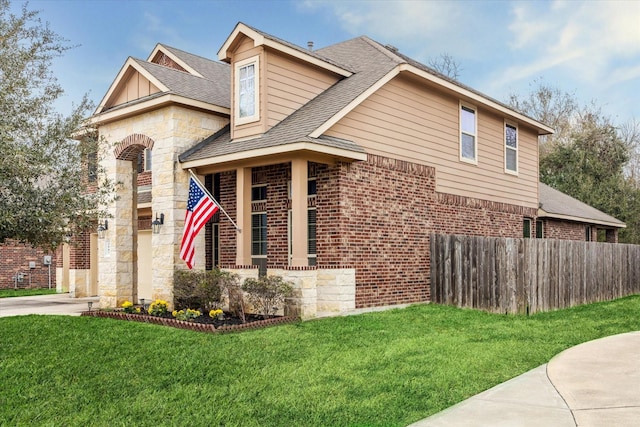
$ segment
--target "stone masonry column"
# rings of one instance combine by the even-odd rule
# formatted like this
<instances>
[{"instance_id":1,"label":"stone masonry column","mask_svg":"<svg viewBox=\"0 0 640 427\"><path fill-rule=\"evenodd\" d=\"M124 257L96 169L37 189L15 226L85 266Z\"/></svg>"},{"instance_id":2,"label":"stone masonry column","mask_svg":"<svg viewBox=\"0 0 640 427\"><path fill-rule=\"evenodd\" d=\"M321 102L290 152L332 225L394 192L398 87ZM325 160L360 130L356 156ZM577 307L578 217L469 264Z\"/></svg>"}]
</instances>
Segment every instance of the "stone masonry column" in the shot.
<instances>
[{"instance_id":1,"label":"stone masonry column","mask_svg":"<svg viewBox=\"0 0 640 427\"><path fill-rule=\"evenodd\" d=\"M133 162L126 160L119 160L115 158L105 165L108 176L119 184L117 188L117 199L108 208L111 218L107 218L108 228L104 239L99 239L98 245L99 249L99 284L100 306L104 308L111 307L118 307L126 300L132 301L134 296L134 279L135 275L134 260L134 241L132 237L134 230L134 201L132 181L134 176L133 171ZM100 218L99 222L103 222L105 218Z\"/></svg>"},{"instance_id":2,"label":"stone masonry column","mask_svg":"<svg viewBox=\"0 0 640 427\"><path fill-rule=\"evenodd\" d=\"M175 269L187 268L179 256L188 192L188 171L182 171L176 164L176 151L175 142L171 137L166 140L156 140L152 156L153 167L152 172L152 219L157 215L164 214L165 218L159 234L152 234L152 298L165 300L172 305L173 301L173 282Z\"/></svg>"}]
</instances>

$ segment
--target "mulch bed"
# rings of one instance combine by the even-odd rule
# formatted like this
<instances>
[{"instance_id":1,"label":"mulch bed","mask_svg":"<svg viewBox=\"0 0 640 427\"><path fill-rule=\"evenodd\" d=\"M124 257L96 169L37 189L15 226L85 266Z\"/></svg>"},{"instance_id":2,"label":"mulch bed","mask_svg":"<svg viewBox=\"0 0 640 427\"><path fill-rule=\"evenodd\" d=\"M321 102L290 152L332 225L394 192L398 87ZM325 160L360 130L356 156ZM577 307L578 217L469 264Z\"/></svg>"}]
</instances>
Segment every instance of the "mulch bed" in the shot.
<instances>
[{"instance_id":1,"label":"mulch bed","mask_svg":"<svg viewBox=\"0 0 640 427\"><path fill-rule=\"evenodd\" d=\"M126 313L122 311L111 311L94 310L81 312L81 316L85 316L109 318L120 320L133 321L160 325L202 332L215 333L221 333L263 328L268 326L292 323L299 321L297 317L280 316L264 319L260 316L248 314L245 316L246 322L242 324L241 319L225 315L224 320L213 319L208 316L201 316L189 322L175 319L170 313L163 317L153 316L146 314L138 314Z\"/></svg>"}]
</instances>

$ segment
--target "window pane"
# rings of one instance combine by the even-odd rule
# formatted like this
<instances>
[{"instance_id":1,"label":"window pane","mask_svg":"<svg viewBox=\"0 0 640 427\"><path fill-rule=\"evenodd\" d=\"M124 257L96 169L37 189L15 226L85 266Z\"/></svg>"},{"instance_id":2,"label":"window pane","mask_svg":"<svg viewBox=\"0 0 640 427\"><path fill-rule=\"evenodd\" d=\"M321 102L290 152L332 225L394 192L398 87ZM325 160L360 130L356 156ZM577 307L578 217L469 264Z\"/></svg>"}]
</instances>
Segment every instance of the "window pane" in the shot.
<instances>
[{"instance_id":1,"label":"window pane","mask_svg":"<svg viewBox=\"0 0 640 427\"><path fill-rule=\"evenodd\" d=\"M314 179L308 181L308 195L316 195L317 193L316 180Z\"/></svg>"},{"instance_id":2,"label":"window pane","mask_svg":"<svg viewBox=\"0 0 640 427\"><path fill-rule=\"evenodd\" d=\"M145 167L145 171L151 171L152 169L152 150L150 149L145 149L144 153Z\"/></svg>"},{"instance_id":3,"label":"window pane","mask_svg":"<svg viewBox=\"0 0 640 427\"><path fill-rule=\"evenodd\" d=\"M517 147L517 131L515 127L508 125L506 125L505 134L505 139L507 147L510 147L516 149Z\"/></svg>"},{"instance_id":4,"label":"window pane","mask_svg":"<svg viewBox=\"0 0 640 427\"><path fill-rule=\"evenodd\" d=\"M473 110L463 106L461 109L461 131L475 135L476 131L475 128L475 113Z\"/></svg>"},{"instance_id":5,"label":"window pane","mask_svg":"<svg viewBox=\"0 0 640 427\"><path fill-rule=\"evenodd\" d=\"M462 145L461 150L462 148L462 157L467 159L471 159L475 160L476 156L475 155L475 137L467 134L462 134L462 142L461 140Z\"/></svg>"},{"instance_id":6,"label":"window pane","mask_svg":"<svg viewBox=\"0 0 640 427\"><path fill-rule=\"evenodd\" d=\"M531 219L524 219L523 226L523 237L528 238L532 237L531 236Z\"/></svg>"},{"instance_id":7,"label":"window pane","mask_svg":"<svg viewBox=\"0 0 640 427\"><path fill-rule=\"evenodd\" d=\"M543 232L543 221L538 220L537 222L536 220L536 238L543 238L544 233Z\"/></svg>"},{"instance_id":8,"label":"window pane","mask_svg":"<svg viewBox=\"0 0 640 427\"><path fill-rule=\"evenodd\" d=\"M251 200L254 201L260 201L265 200L267 199L266 192L266 186L262 185L264 186L260 186L252 187L252 193Z\"/></svg>"},{"instance_id":9,"label":"window pane","mask_svg":"<svg viewBox=\"0 0 640 427\"><path fill-rule=\"evenodd\" d=\"M240 117L249 117L255 114L255 64L251 64L239 69L239 113Z\"/></svg>"},{"instance_id":10,"label":"window pane","mask_svg":"<svg viewBox=\"0 0 640 427\"><path fill-rule=\"evenodd\" d=\"M517 171L517 153L515 150L507 148L506 153L506 168L511 171Z\"/></svg>"},{"instance_id":11,"label":"window pane","mask_svg":"<svg viewBox=\"0 0 640 427\"><path fill-rule=\"evenodd\" d=\"M252 255L267 255L267 230L266 213L260 213L258 214L252 214L252 228L251 233L252 249Z\"/></svg>"},{"instance_id":12,"label":"window pane","mask_svg":"<svg viewBox=\"0 0 640 427\"><path fill-rule=\"evenodd\" d=\"M311 208L308 212L308 254L316 254L316 210Z\"/></svg>"}]
</instances>

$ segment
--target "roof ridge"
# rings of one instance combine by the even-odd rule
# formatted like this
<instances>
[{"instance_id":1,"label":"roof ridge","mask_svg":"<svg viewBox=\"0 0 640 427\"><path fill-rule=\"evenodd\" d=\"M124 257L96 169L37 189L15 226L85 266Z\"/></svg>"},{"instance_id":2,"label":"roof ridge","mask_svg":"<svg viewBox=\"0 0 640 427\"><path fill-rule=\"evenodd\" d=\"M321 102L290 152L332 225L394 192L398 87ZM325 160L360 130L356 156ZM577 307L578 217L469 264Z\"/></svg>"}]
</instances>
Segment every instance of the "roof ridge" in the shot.
<instances>
[{"instance_id":1,"label":"roof ridge","mask_svg":"<svg viewBox=\"0 0 640 427\"><path fill-rule=\"evenodd\" d=\"M387 47L389 45L383 45L379 42L370 38L365 35L359 37L360 38L387 56L391 59L396 61L399 63L406 63L407 61L403 58L397 54L397 48L395 52Z\"/></svg>"},{"instance_id":2,"label":"roof ridge","mask_svg":"<svg viewBox=\"0 0 640 427\"><path fill-rule=\"evenodd\" d=\"M202 59L221 66L225 66L228 67L228 64L225 63L214 59L208 58L204 56L186 51L182 49L167 45L158 41L158 45L162 46L171 50L175 50L186 54L192 56Z\"/></svg>"},{"instance_id":3,"label":"roof ridge","mask_svg":"<svg viewBox=\"0 0 640 427\"><path fill-rule=\"evenodd\" d=\"M283 39L278 37L240 21L236 26L236 28L239 23L254 31L271 40L294 49L323 61L348 71L352 73L355 71L351 68L339 63L331 58L324 55L318 53L318 51L323 49L311 50L298 45L292 42Z\"/></svg>"}]
</instances>

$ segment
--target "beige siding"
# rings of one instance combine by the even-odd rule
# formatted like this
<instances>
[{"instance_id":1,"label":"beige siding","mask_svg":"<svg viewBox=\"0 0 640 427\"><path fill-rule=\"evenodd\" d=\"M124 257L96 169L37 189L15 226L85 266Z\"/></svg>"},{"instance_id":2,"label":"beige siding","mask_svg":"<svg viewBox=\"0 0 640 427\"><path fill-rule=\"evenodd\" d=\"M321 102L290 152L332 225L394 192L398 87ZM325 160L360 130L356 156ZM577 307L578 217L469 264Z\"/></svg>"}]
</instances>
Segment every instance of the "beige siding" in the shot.
<instances>
[{"instance_id":1,"label":"beige siding","mask_svg":"<svg viewBox=\"0 0 640 427\"><path fill-rule=\"evenodd\" d=\"M459 99L439 91L434 87L419 84L401 75L392 80L357 107L325 133L328 135L355 141L369 153L434 166L436 170L436 190L441 192L537 208L538 195L537 136L536 131L519 124L519 148L518 175L506 174L504 166L504 117L494 113L477 105L478 165L459 161Z\"/></svg>"},{"instance_id":2,"label":"beige siding","mask_svg":"<svg viewBox=\"0 0 640 427\"><path fill-rule=\"evenodd\" d=\"M243 37L238 44L232 56L231 65L231 112L232 110L231 119L232 138L242 138L261 134L266 131L265 104L265 80L264 51L262 47L254 47L254 41L247 37ZM255 56L259 56L259 86L258 88L259 94L258 98L259 120L255 122L239 125L235 125L235 104L236 100L235 73L235 63Z\"/></svg>"},{"instance_id":3,"label":"beige siding","mask_svg":"<svg viewBox=\"0 0 640 427\"><path fill-rule=\"evenodd\" d=\"M266 110L267 127L270 128L274 126L303 105L325 90L337 81L336 75L301 62L273 51L267 51L265 55L266 90L267 94Z\"/></svg>"},{"instance_id":4,"label":"beige siding","mask_svg":"<svg viewBox=\"0 0 640 427\"><path fill-rule=\"evenodd\" d=\"M112 100L114 101L108 103L106 107L111 107L142 98L161 91L145 77L137 72L133 72L131 76L122 83Z\"/></svg>"}]
</instances>

